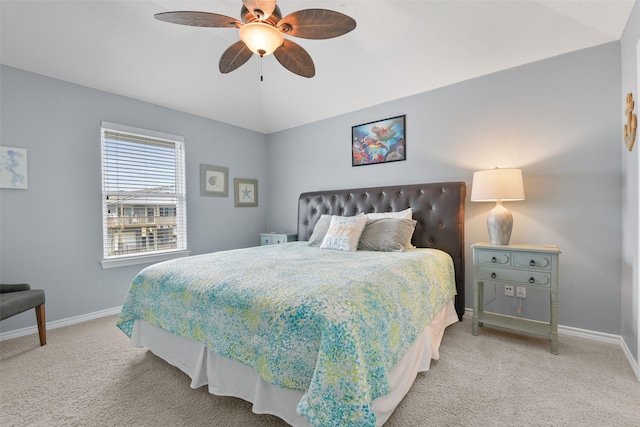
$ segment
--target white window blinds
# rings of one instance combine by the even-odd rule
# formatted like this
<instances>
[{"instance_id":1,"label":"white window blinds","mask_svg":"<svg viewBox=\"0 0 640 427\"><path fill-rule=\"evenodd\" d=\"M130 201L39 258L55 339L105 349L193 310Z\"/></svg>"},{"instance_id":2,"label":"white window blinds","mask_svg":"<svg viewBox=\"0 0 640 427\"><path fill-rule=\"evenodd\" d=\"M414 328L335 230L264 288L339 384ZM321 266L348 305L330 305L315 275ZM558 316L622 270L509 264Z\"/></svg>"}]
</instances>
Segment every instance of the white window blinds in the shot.
<instances>
[{"instance_id":1,"label":"white window blinds","mask_svg":"<svg viewBox=\"0 0 640 427\"><path fill-rule=\"evenodd\" d=\"M104 259L134 257L156 253L187 250L184 138L178 136L106 122L101 123L102 164L103 242Z\"/></svg>"}]
</instances>

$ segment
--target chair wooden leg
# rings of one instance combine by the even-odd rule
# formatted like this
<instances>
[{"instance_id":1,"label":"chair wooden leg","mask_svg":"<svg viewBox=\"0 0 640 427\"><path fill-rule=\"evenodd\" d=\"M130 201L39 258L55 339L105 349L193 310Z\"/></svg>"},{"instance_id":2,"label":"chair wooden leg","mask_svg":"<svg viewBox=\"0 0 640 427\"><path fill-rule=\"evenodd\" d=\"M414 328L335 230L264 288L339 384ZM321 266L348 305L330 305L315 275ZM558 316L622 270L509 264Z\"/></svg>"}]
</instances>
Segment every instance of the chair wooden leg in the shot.
<instances>
[{"instance_id":1,"label":"chair wooden leg","mask_svg":"<svg viewBox=\"0 0 640 427\"><path fill-rule=\"evenodd\" d=\"M46 343L46 331L45 308L45 303L35 308L39 335L40 343L43 347Z\"/></svg>"}]
</instances>

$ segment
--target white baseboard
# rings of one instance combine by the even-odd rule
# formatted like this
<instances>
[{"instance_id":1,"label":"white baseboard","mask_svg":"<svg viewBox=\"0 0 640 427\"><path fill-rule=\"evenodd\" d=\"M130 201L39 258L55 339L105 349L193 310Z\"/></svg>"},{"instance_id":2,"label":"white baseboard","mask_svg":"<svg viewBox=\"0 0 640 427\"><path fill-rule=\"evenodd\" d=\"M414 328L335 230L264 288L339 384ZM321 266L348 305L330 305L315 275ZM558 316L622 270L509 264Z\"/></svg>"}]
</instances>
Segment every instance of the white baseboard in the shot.
<instances>
[{"instance_id":1,"label":"white baseboard","mask_svg":"<svg viewBox=\"0 0 640 427\"><path fill-rule=\"evenodd\" d=\"M558 333L573 336L581 337L598 341L617 344L621 347L638 381L640 381L640 372L638 362L633 357L626 343L622 337L618 335L608 334L593 331L558 325Z\"/></svg>"},{"instance_id":2,"label":"white baseboard","mask_svg":"<svg viewBox=\"0 0 640 427\"><path fill-rule=\"evenodd\" d=\"M633 359L632 354L621 336L612 334L604 333L566 326L558 325L558 333L566 335L580 337L597 341L621 345L620 346L637 378L640 382L640 370L637 362ZM120 313L122 306L99 311L87 314L51 322L47 322L47 330L54 329ZM37 333L37 325L16 330L0 333L0 342L6 340L32 334ZM473 316L472 309L466 308L466 315Z\"/></svg>"},{"instance_id":3,"label":"white baseboard","mask_svg":"<svg viewBox=\"0 0 640 427\"><path fill-rule=\"evenodd\" d=\"M621 336L617 335L582 329L568 326L558 325L558 334L579 337L593 340L607 343L618 344L621 348L638 380L640 382L640 371L638 363L633 357L626 343ZM473 310L469 308L465 308L465 314L473 317Z\"/></svg>"},{"instance_id":4,"label":"white baseboard","mask_svg":"<svg viewBox=\"0 0 640 427\"><path fill-rule=\"evenodd\" d=\"M558 335L562 334L572 336L585 338L607 343L617 344L621 343L622 339L621 336L612 334L604 333L582 329L568 326L558 325Z\"/></svg>"},{"instance_id":5,"label":"white baseboard","mask_svg":"<svg viewBox=\"0 0 640 427\"><path fill-rule=\"evenodd\" d=\"M73 317L45 323L47 330L50 330L62 327L80 323L91 320L120 313L122 306ZM0 342L6 340L37 333L38 331L37 326L38 325L0 333Z\"/></svg>"},{"instance_id":6,"label":"white baseboard","mask_svg":"<svg viewBox=\"0 0 640 427\"><path fill-rule=\"evenodd\" d=\"M634 361L632 354L627 346L625 341L621 339L621 346L626 357L639 382L640 382L640 371L638 363L635 359Z\"/></svg>"}]
</instances>

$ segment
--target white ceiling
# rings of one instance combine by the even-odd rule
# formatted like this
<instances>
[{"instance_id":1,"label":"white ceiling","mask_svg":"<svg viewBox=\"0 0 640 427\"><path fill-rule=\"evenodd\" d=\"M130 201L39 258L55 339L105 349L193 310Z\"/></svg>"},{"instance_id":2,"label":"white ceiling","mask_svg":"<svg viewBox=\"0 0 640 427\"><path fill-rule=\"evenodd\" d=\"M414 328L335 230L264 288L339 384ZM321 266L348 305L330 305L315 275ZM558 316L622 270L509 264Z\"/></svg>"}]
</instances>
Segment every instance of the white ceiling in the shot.
<instances>
[{"instance_id":1,"label":"white ceiling","mask_svg":"<svg viewBox=\"0 0 640 427\"><path fill-rule=\"evenodd\" d=\"M231 74L219 74L218 61L223 51L239 38L236 29L211 29L182 26L154 20L153 14L164 11L185 10L213 12L240 18L241 0L207 1L91 0L62 1L0 0L0 60L4 64L63 80L145 101L265 133L269 133L301 125L534 61L620 39L635 0L582 1L472 0L467 1L401 0L372 1L368 0L277 1L283 15L306 8L327 8L347 14L357 21L357 29L343 36L328 40L292 39L305 48L315 60L316 76L309 79L292 74L281 66L272 55L264 58L262 64L264 82L259 80L257 56Z\"/></svg>"}]
</instances>

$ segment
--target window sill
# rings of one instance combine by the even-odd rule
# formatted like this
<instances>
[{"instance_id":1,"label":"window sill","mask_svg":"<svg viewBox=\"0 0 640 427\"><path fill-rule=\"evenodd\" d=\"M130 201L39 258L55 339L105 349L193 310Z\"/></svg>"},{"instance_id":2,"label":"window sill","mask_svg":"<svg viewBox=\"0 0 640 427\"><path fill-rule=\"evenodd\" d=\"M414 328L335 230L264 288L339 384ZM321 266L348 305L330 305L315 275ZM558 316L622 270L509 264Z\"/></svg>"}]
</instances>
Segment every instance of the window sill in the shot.
<instances>
[{"instance_id":1,"label":"window sill","mask_svg":"<svg viewBox=\"0 0 640 427\"><path fill-rule=\"evenodd\" d=\"M151 263L155 263L172 259L190 256L190 250L183 250L181 251L167 252L148 255L133 256L127 257L101 260L100 262L103 269L115 268L120 267Z\"/></svg>"}]
</instances>

